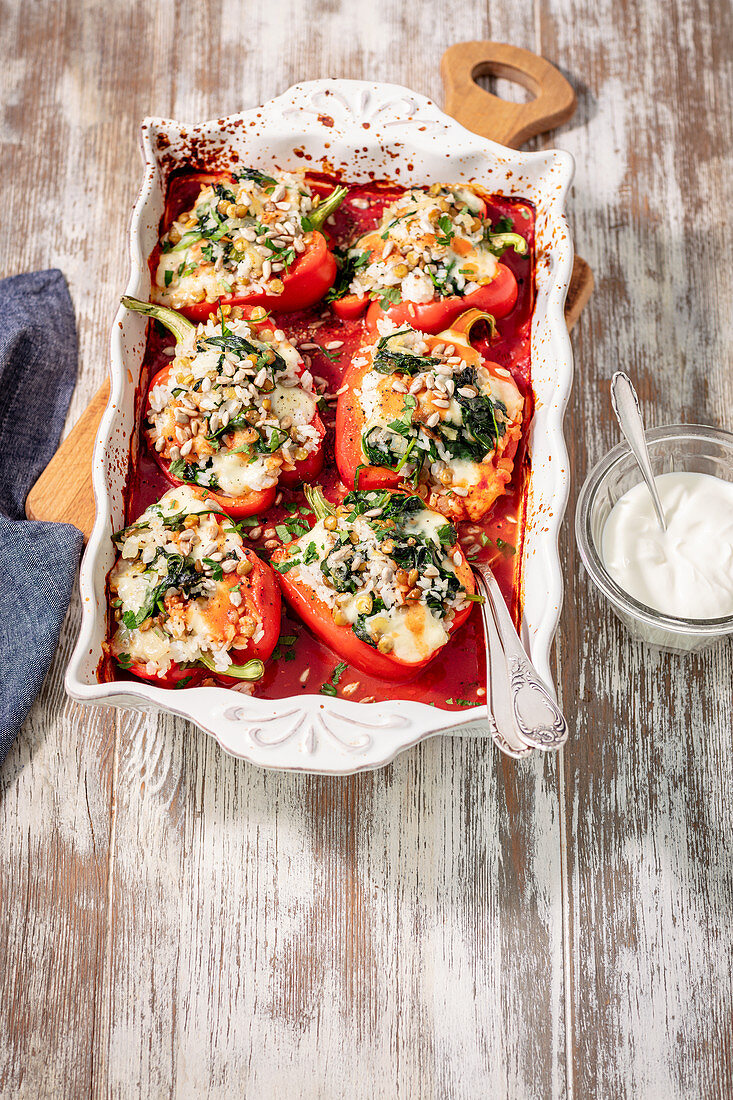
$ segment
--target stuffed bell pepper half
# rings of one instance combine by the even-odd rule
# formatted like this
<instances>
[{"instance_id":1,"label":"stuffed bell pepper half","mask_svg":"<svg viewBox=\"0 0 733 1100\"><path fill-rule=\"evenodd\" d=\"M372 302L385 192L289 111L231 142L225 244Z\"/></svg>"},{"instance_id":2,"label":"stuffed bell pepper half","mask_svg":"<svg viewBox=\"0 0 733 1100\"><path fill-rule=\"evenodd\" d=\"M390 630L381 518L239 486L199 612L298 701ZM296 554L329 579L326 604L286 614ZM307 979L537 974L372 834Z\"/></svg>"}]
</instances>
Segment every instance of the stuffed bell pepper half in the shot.
<instances>
[{"instance_id":1,"label":"stuffed bell pepper half","mask_svg":"<svg viewBox=\"0 0 733 1100\"><path fill-rule=\"evenodd\" d=\"M214 673L226 682L257 681L264 674L264 661L271 655L280 634L281 592L272 569L244 544L236 525L203 490L185 486L169 490L160 500L149 506L135 522L113 536L119 555L108 580L116 629L110 643L110 653L120 667L161 687L195 686L204 676Z\"/></svg>"},{"instance_id":2,"label":"stuffed bell pepper half","mask_svg":"<svg viewBox=\"0 0 733 1100\"><path fill-rule=\"evenodd\" d=\"M435 509L451 519L481 521L511 480L517 447L520 442L524 400L508 369L483 358L470 342L471 327L482 320L492 326L492 317L472 309L457 319L452 327L433 337L406 325L398 329L387 319L379 323L384 334L358 352L347 372L337 406L336 431L336 459L344 485L363 489L412 487Z\"/></svg>"},{"instance_id":3,"label":"stuffed bell pepper half","mask_svg":"<svg viewBox=\"0 0 733 1100\"><path fill-rule=\"evenodd\" d=\"M156 302L180 310L193 321L203 320L216 310L218 304L258 306L288 312L307 308L321 299L333 284L338 268L322 226L347 195L345 187L330 188L326 195L324 185L307 182L303 173L278 173L275 177L253 168L243 168L203 184L194 206L177 215L162 237L153 272L153 297Z\"/></svg>"},{"instance_id":4,"label":"stuffed bell pepper half","mask_svg":"<svg viewBox=\"0 0 733 1100\"><path fill-rule=\"evenodd\" d=\"M456 529L441 514L429 509L419 496L397 492L351 492L337 507L328 503L319 488L305 490L317 521L306 534L274 552L272 559L286 599L310 629L337 654L363 672L391 681L408 679L421 671L442 649L467 618L477 597L472 571L457 543Z\"/></svg>"},{"instance_id":5,"label":"stuffed bell pepper half","mask_svg":"<svg viewBox=\"0 0 733 1100\"><path fill-rule=\"evenodd\" d=\"M313 479L322 467L325 429L317 410L318 399L299 352L271 322L262 307L221 307L217 323L213 318L196 326L174 310L124 297L125 306L157 319L176 336L176 353L171 363L155 374L148 389L145 434L160 467L171 484L193 483L210 491L210 496L233 517L249 516L270 506L280 484L291 487Z\"/></svg>"},{"instance_id":6,"label":"stuffed bell pepper half","mask_svg":"<svg viewBox=\"0 0 733 1100\"><path fill-rule=\"evenodd\" d=\"M486 201L470 187L436 184L428 190L413 189L385 209L378 226L358 239L341 257L338 283L329 295L334 312L343 319L356 318L368 308L367 325L374 331L377 320L387 315L398 327L407 324L424 332L437 333L448 327L461 312L474 307L500 318L508 315L517 300L518 286L514 273L499 259L509 247L521 256L528 255L528 242L505 223L493 226L488 219Z\"/></svg>"}]
</instances>

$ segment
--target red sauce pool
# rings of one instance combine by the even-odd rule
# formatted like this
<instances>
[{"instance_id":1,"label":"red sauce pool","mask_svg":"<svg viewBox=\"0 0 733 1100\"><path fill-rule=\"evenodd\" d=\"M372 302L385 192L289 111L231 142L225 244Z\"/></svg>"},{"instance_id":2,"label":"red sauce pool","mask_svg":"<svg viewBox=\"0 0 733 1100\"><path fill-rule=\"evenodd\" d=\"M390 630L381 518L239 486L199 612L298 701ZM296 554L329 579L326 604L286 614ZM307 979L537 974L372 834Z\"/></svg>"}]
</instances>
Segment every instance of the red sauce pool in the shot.
<instances>
[{"instance_id":1,"label":"red sauce pool","mask_svg":"<svg viewBox=\"0 0 733 1100\"><path fill-rule=\"evenodd\" d=\"M534 290L534 209L529 202L492 195L488 200L491 221L507 216L531 245L527 258L508 251L502 259L513 271L520 286L517 304L509 316L497 322L498 334L493 341L474 342L483 355L509 369L525 398L524 430L509 491L497 501L488 519L481 524L459 523L460 541L470 560L488 560L517 622L521 615L521 567L525 487L529 468L525 443L532 412L530 337ZM483 628L479 609L475 608L466 623L415 680L392 685L347 666L338 682L338 696L352 683L358 686L347 698L364 701L392 698L412 699L453 711L485 703L485 670ZM281 640L253 694L262 698L275 698L316 692L330 679L341 658L313 636L283 603ZM363 337L362 320L343 322L334 317L328 306L319 305L298 313L273 314L273 319L293 342L318 344L320 349L307 351L312 374L327 392L334 394ZM399 198L407 189L375 183L351 187L330 228L337 243L344 244L377 224L384 206ZM132 461L127 490L127 523L132 522L171 487L149 453L141 432L132 444ZM204 178L200 173L175 175L170 181L162 232L182 210L192 206ZM139 410L150 377L171 359L164 351L173 341L151 324L138 395ZM329 498L335 501L346 491L339 479L333 454L335 403L322 416L327 429L325 467L318 480ZM305 504L302 492L283 490L281 503L258 517L263 530L292 518L288 506ZM103 679L129 679L129 675L106 660L100 674ZM324 346L337 340L343 343L338 350L326 351ZM261 549L265 535L252 545ZM370 204L366 210L359 207L364 199ZM158 261L155 251L150 265Z\"/></svg>"}]
</instances>

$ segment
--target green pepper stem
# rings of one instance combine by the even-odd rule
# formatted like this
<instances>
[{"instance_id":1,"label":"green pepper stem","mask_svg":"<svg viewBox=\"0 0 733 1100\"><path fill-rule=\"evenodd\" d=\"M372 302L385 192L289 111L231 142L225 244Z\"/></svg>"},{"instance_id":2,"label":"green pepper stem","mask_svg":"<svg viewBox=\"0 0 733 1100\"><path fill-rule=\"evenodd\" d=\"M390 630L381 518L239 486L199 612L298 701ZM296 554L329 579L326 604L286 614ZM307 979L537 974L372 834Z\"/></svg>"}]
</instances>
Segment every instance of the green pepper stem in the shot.
<instances>
[{"instance_id":1,"label":"green pepper stem","mask_svg":"<svg viewBox=\"0 0 733 1100\"><path fill-rule=\"evenodd\" d=\"M326 516L335 514L335 509L326 499L320 486L313 486L305 484L303 488L307 501L318 520L324 519Z\"/></svg>"},{"instance_id":2,"label":"green pepper stem","mask_svg":"<svg viewBox=\"0 0 733 1100\"><path fill-rule=\"evenodd\" d=\"M307 219L310 229L315 230L321 230L327 218L340 206L347 194L347 188L338 186L312 211L307 215Z\"/></svg>"},{"instance_id":3,"label":"green pepper stem","mask_svg":"<svg viewBox=\"0 0 733 1100\"><path fill-rule=\"evenodd\" d=\"M263 661L256 659L252 659L242 665L232 664L224 671L218 669L210 658L201 656L200 660L208 669L219 674L251 682L261 679L264 674L265 668Z\"/></svg>"},{"instance_id":4,"label":"green pepper stem","mask_svg":"<svg viewBox=\"0 0 733 1100\"><path fill-rule=\"evenodd\" d=\"M520 255L525 255L528 250L527 240L519 234L512 232L503 233L488 234L487 239L492 250L497 249L505 250L513 246L515 252Z\"/></svg>"},{"instance_id":5,"label":"green pepper stem","mask_svg":"<svg viewBox=\"0 0 733 1100\"><path fill-rule=\"evenodd\" d=\"M129 296L123 296L121 300L123 305L128 309L148 316L158 321L174 335L176 343L180 343L195 327L190 321L177 311L157 304L145 302Z\"/></svg>"},{"instance_id":6,"label":"green pepper stem","mask_svg":"<svg viewBox=\"0 0 733 1100\"><path fill-rule=\"evenodd\" d=\"M454 337L460 334L465 337L466 344L470 341L470 336L473 326L480 321L485 321L489 327L489 339L493 340L496 335L496 325L494 316L478 309L474 308L465 311L457 317L448 329L439 334L440 338L446 337L446 342L453 342Z\"/></svg>"}]
</instances>

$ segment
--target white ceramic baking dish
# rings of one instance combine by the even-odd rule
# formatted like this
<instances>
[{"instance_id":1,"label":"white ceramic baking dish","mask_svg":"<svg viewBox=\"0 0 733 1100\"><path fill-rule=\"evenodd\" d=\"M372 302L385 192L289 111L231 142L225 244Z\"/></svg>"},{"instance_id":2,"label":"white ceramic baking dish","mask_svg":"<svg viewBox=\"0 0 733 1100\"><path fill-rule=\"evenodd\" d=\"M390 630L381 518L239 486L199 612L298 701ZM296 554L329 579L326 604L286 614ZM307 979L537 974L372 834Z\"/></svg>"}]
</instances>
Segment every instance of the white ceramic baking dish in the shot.
<instances>
[{"instance_id":1,"label":"white ceramic baking dish","mask_svg":"<svg viewBox=\"0 0 733 1100\"><path fill-rule=\"evenodd\" d=\"M523 640L540 674L550 683L549 653L560 610L563 588L556 541L568 494L568 464L561 424L572 381L572 356L563 310L574 254L562 208L573 176L573 157L563 151L517 152L476 136L442 113L432 102L400 86L343 80L320 80L297 85L269 103L238 115L193 126L150 117L141 126L145 174L130 226L131 270L127 293L147 300L151 286L147 260L156 242L169 173L188 163L227 168L233 160L262 169L327 168L353 181L388 178L401 183L476 180L490 191L527 198L536 205L537 297L532 327L532 379L536 405L530 436L531 465L523 562ZM114 323L111 341L111 396L100 427L92 465L97 520L81 566L82 627L66 676L66 690L76 700L179 714L212 735L227 752L266 767L343 774L384 765L402 750L433 734L487 734L485 706L457 712L399 699L363 704L317 695L262 701L222 687L202 687L173 692L140 682L98 683L96 673L106 629L105 578L115 559L110 533L124 525L123 500L136 413L135 398L145 344L145 319L120 308Z\"/></svg>"}]
</instances>

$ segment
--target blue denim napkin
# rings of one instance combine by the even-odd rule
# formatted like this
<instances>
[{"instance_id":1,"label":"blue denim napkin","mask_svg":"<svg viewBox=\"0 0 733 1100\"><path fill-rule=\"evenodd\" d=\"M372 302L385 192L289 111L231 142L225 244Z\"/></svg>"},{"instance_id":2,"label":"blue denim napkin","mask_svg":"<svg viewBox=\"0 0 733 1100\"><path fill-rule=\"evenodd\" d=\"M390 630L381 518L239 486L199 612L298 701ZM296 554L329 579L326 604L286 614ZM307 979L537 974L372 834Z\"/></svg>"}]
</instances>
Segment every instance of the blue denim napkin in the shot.
<instances>
[{"instance_id":1,"label":"blue denim napkin","mask_svg":"<svg viewBox=\"0 0 733 1100\"><path fill-rule=\"evenodd\" d=\"M64 277L58 269L13 276L0 281L0 764L4 759L47 675L70 598L83 540L81 533L71 525L28 521L23 518L26 495L57 449L77 371L77 339L73 307Z\"/></svg>"}]
</instances>

